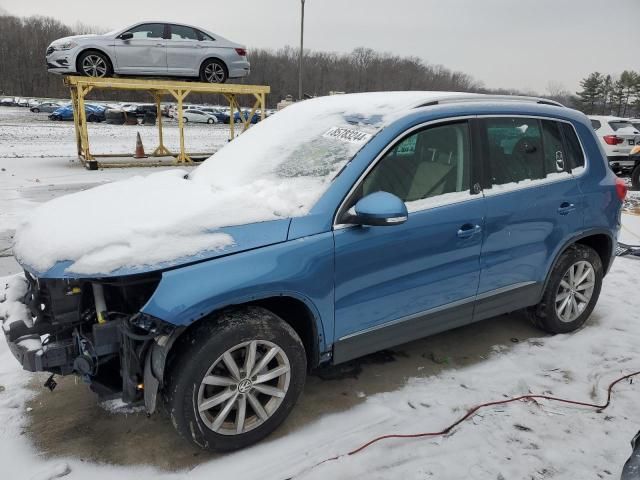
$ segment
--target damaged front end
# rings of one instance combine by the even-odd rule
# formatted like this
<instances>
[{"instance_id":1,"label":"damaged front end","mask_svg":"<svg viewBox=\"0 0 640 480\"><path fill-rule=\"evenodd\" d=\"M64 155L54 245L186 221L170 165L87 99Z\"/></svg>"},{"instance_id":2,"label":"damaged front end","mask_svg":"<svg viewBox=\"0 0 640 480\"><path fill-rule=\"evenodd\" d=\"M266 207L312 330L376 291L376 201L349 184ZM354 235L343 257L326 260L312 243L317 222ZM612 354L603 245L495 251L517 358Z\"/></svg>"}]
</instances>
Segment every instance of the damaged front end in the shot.
<instances>
[{"instance_id":1,"label":"damaged front end","mask_svg":"<svg viewBox=\"0 0 640 480\"><path fill-rule=\"evenodd\" d=\"M161 380L167 353L178 333L175 326L139 312L158 286L162 274L158 273L102 279L39 279L25 271L25 275L14 276L0 295L0 317L7 342L13 354L25 370L36 372L41 371L59 375L77 374L102 398L121 398L126 403L137 403L144 399L148 413L155 411L156 396ZM50 376L47 387L52 388L56 385Z\"/></svg>"}]
</instances>

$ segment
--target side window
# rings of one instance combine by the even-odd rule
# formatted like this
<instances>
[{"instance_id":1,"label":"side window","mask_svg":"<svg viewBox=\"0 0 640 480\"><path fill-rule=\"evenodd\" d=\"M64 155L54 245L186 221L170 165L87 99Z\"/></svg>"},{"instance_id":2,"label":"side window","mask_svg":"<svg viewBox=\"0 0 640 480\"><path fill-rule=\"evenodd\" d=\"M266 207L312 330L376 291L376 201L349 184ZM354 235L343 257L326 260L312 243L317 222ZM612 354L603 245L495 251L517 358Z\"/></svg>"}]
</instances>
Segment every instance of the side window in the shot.
<instances>
[{"instance_id":1,"label":"side window","mask_svg":"<svg viewBox=\"0 0 640 480\"><path fill-rule=\"evenodd\" d=\"M170 25L170 40L198 40L197 32L193 28L185 26L175 25Z\"/></svg>"},{"instance_id":2,"label":"side window","mask_svg":"<svg viewBox=\"0 0 640 480\"><path fill-rule=\"evenodd\" d=\"M199 30L196 31L196 32L198 36L198 39L204 41L214 41L216 40L209 35Z\"/></svg>"},{"instance_id":3,"label":"side window","mask_svg":"<svg viewBox=\"0 0 640 480\"><path fill-rule=\"evenodd\" d=\"M147 24L139 25L127 31L133 34L133 39L145 39L149 38L158 39L162 39L164 32L164 24L154 23L156 24Z\"/></svg>"},{"instance_id":4,"label":"side window","mask_svg":"<svg viewBox=\"0 0 640 480\"><path fill-rule=\"evenodd\" d=\"M454 192L468 192L470 187L470 139L468 122L462 122L426 128L414 133L402 140L383 157L363 181L360 194L362 196L379 191L391 192L406 202L413 202Z\"/></svg>"},{"instance_id":5,"label":"side window","mask_svg":"<svg viewBox=\"0 0 640 480\"><path fill-rule=\"evenodd\" d=\"M585 163L585 158L574 128L570 125L566 123L561 123L561 127L563 132L565 142L567 167L572 171L579 167L584 167Z\"/></svg>"},{"instance_id":6,"label":"side window","mask_svg":"<svg viewBox=\"0 0 640 480\"><path fill-rule=\"evenodd\" d=\"M595 131L601 128L601 122L597 120L593 120L592 118L591 123L591 124Z\"/></svg>"},{"instance_id":7,"label":"side window","mask_svg":"<svg viewBox=\"0 0 640 480\"><path fill-rule=\"evenodd\" d=\"M567 170L565 163L566 163L563 141L561 130L561 123L549 120L541 120L542 130L542 138L544 154L544 170L545 176L554 173L563 172Z\"/></svg>"},{"instance_id":8,"label":"side window","mask_svg":"<svg viewBox=\"0 0 640 480\"><path fill-rule=\"evenodd\" d=\"M486 137L488 142L488 152L491 181L491 185L501 185L520 182L525 180L540 179L546 177L541 133L538 121L534 119L518 118L490 118L485 120Z\"/></svg>"}]
</instances>

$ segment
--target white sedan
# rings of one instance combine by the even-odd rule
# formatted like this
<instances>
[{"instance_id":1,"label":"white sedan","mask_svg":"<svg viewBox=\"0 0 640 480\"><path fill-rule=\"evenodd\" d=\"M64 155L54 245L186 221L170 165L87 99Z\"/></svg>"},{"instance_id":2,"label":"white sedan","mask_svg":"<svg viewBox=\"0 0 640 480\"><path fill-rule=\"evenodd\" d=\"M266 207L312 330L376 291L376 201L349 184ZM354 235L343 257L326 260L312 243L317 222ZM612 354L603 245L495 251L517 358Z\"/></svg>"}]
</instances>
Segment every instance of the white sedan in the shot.
<instances>
[{"instance_id":1,"label":"white sedan","mask_svg":"<svg viewBox=\"0 0 640 480\"><path fill-rule=\"evenodd\" d=\"M183 110L183 118L184 122L203 123L213 124L218 123L217 118L213 115L209 113L194 109Z\"/></svg>"}]
</instances>

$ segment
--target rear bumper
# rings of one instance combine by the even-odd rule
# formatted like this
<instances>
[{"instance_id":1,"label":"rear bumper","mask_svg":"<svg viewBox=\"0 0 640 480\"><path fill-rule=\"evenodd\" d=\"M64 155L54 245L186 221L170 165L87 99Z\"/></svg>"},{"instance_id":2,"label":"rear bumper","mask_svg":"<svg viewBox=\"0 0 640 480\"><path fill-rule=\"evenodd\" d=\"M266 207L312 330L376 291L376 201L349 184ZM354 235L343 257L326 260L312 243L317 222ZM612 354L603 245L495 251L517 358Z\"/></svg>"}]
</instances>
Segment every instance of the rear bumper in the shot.
<instances>
[{"instance_id":1,"label":"rear bumper","mask_svg":"<svg viewBox=\"0 0 640 480\"><path fill-rule=\"evenodd\" d=\"M640 161L640 155L635 155L631 156L627 155L621 156L608 156L607 159L609 164L613 171L617 173L622 172L630 172Z\"/></svg>"},{"instance_id":2,"label":"rear bumper","mask_svg":"<svg viewBox=\"0 0 640 480\"><path fill-rule=\"evenodd\" d=\"M240 78L248 76L250 73L250 63L245 60L240 60L232 62L228 65L229 71L229 78Z\"/></svg>"}]
</instances>

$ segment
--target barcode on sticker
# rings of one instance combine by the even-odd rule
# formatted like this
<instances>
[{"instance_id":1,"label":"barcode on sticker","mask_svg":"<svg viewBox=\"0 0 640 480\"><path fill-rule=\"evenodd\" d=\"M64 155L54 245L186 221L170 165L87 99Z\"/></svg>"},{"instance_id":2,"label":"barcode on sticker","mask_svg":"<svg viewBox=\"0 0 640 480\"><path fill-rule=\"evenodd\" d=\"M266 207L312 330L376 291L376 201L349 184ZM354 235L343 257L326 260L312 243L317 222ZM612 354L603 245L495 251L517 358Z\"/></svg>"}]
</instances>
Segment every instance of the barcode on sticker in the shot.
<instances>
[{"instance_id":1,"label":"barcode on sticker","mask_svg":"<svg viewBox=\"0 0 640 480\"><path fill-rule=\"evenodd\" d=\"M326 138L331 138L352 143L364 143L368 141L372 136L371 134L357 130L348 128L340 127L332 127L322 136Z\"/></svg>"}]
</instances>

